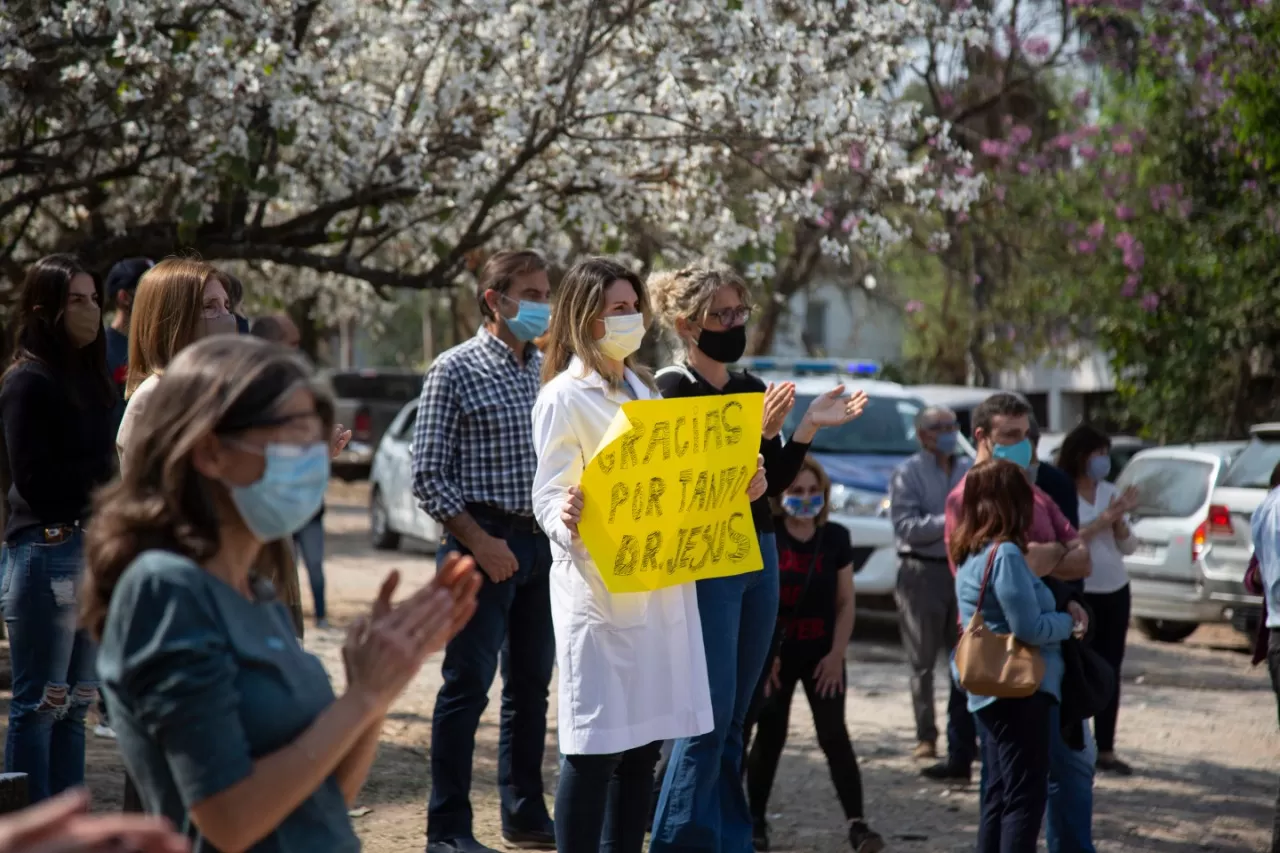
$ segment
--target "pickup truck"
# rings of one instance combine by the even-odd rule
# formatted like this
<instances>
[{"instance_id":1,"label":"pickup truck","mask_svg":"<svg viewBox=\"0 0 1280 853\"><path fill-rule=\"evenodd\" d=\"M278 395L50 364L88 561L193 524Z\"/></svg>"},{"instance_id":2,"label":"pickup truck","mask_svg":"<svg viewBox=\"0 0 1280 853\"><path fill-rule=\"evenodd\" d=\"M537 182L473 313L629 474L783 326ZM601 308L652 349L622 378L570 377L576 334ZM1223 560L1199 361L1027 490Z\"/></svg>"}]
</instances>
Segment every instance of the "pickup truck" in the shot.
<instances>
[{"instance_id":1,"label":"pickup truck","mask_svg":"<svg viewBox=\"0 0 1280 853\"><path fill-rule=\"evenodd\" d=\"M333 462L333 474L347 481L368 478L375 450L383 435L405 404L419 396L424 375L419 372L395 368L368 368L355 370L330 370L322 374L334 393L335 420L353 431L352 439L347 447Z\"/></svg>"}]
</instances>

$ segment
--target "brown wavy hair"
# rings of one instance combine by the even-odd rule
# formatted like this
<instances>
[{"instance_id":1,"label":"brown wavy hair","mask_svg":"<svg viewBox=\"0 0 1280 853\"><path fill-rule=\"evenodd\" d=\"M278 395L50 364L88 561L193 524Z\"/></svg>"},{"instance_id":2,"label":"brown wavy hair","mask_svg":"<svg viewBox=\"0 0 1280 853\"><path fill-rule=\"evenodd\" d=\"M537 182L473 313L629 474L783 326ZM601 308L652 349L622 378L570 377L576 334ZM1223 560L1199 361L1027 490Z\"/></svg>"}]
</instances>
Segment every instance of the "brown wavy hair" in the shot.
<instances>
[{"instance_id":1,"label":"brown wavy hair","mask_svg":"<svg viewBox=\"0 0 1280 853\"><path fill-rule=\"evenodd\" d=\"M219 506L227 506L226 489L197 472L190 459L195 446L210 433L230 436L270 423L271 414L297 389L304 386L316 396L317 409L328 429L333 423L332 399L302 356L280 345L249 336L224 335L203 339L182 350L169 366L134 429L130 454L119 480L101 489L95 496L92 523L87 527L85 551L86 572L82 622L95 638L101 638L113 593L122 575L140 554L155 549L170 551L202 564L220 548ZM253 573L274 583L278 597L291 607L298 601L298 582L290 539L265 544Z\"/></svg>"},{"instance_id":2,"label":"brown wavy hair","mask_svg":"<svg viewBox=\"0 0 1280 853\"><path fill-rule=\"evenodd\" d=\"M970 557L982 551L990 544L1009 541L1025 552L1027 545L1026 537L1034 517L1034 494L1024 469L1009 461L993 459L975 465L965 477L961 518L949 542L949 554L957 567Z\"/></svg>"},{"instance_id":3,"label":"brown wavy hair","mask_svg":"<svg viewBox=\"0 0 1280 853\"><path fill-rule=\"evenodd\" d=\"M229 276L203 261L184 258L168 258L149 269L141 278L134 296L130 325L128 367L125 395L130 396L143 381L153 374L163 371L178 353L198 339L203 327L204 288L211 279L221 280L230 297L233 287Z\"/></svg>"},{"instance_id":4,"label":"brown wavy hair","mask_svg":"<svg viewBox=\"0 0 1280 853\"><path fill-rule=\"evenodd\" d=\"M796 475L797 480L801 473L808 472L812 473L816 479L823 495L824 502L821 510L814 520L817 525L823 525L828 521L831 510L830 504L831 498L832 481L822 465L814 456L806 454ZM770 503L775 517L782 518L786 516L782 506L782 501L785 496L785 489L784 493L770 498ZM787 488L794 484L793 480Z\"/></svg>"}]
</instances>

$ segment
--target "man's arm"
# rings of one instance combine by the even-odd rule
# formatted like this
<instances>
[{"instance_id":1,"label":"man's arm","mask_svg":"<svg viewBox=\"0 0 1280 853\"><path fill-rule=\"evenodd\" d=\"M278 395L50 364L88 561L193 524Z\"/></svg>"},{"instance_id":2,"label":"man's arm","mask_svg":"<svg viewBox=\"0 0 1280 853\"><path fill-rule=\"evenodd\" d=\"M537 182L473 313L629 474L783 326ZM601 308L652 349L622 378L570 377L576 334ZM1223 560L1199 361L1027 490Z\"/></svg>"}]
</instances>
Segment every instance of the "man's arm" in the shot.
<instances>
[{"instance_id":1,"label":"man's arm","mask_svg":"<svg viewBox=\"0 0 1280 853\"><path fill-rule=\"evenodd\" d=\"M1065 581L1075 581L1087 578L1091 573L1091 556L1087 545L1080 537L1075 529L1054 502L1050 500L1047 504L1057 541L1065 550L1061 560L1052 571L1052 576Z\"/></svg>"},{"instance_id":2,"label":"man's arm","mask_svg":"<svg viewBox=\"0 0 1280 853\"><path fill-rule=\"evenodd\" d=\"M945 515L928 513L920 503L918 478L914 477L908 469L909 462L900 466L894 471L889 487L890 513L896 537L908 546L919 547L934 544L943 539L945 530Z\"/></svg>"}]
</instances>

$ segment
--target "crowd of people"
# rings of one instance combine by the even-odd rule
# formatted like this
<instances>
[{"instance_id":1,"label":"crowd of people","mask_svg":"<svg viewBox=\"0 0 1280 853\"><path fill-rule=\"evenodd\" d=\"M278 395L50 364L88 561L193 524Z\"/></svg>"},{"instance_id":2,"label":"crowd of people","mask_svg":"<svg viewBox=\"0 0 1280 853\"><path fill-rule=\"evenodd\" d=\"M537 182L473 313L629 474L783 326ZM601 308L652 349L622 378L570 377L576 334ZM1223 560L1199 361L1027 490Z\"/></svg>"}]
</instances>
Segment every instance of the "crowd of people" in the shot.
<instances>
[{"instance_id":1,"label":"crowd of people","mask_svg":"<svg viewBox=\"0 0 1280 853\"><path fill-rule=\"evenodd\" d=\"M845 527L829 522L831 480L807 451L817 432L858 418L867 398L838 386L813 400L784 437L796 389L729 368L743 356L752 309L746 284L730 267L702 263L641 278L618 260L588 257L567 270L553 293L549 266L536 251L498 252L477 280L482 328L434 361L424 380L411 449L414 495L447 532L431 582L398 598L399 574L389 573L369 611L346 630L343 692L337 696L320 661L306 651L297 563L307 566L317 626L324 627L323 514L331 460L351 437L333 418L333 399L299 349L300 331L286 314L245 320L241 281L198 259L124 260L101 283L72 256L50 256L33 265L21 289L13 358L0 380L5 531L0 598L9 632L14 680L4 770L25 775L33 810L0 820L0 850L31 850L51 838L65 850L360 850L348 813L371 768L387 710L434 652L445 652L432 722L427 853L494 853L475 837L470 797L476 733L495 675L502 673L498 779L503 841L523 849L636 852L670 853L769 850L768 805L797 685L803 688L856 853L879 853L886 842L869 824L857 758L845 721L846 652L854 626L853 544ZM897 597L910 672L917 756L929 780L966 783L981 760L979 852L1032 852L1044 823L1050 853L1091 853L1094 772L1131 773L1115 747L1129 598L1123 559L1135 542L1126 518L1138 498L1109 484L1109 438L1088 424L1066 437L1057 467L1036 461L1037 425L1023 397L997 392L973 412L974 461L960 454L955 413L936 407L921 410L914 425L921 449L895 472L889 494L900 559ZM632 401L748 393L764 396L756 474L744 485L764 565L761 570L640 593L610 594L580 535L583 472L620 408ZM83 792L87 712L101 699L102 731L118 739L128 814L87 816ZM551 681L557 669L559 775L549 811L542 776ZM932 677L940 656L949 662L945 757L939 757ZM1260 545L1259 582L1279 629L1280 557ZM655 371L638 354L655 325L677 346L675 363ZM1279 503L1267 502L1256 525L1274 534ZM1272 671L1280 697L1280 644L1271 639Z\"/></svg>"}]
</instances>

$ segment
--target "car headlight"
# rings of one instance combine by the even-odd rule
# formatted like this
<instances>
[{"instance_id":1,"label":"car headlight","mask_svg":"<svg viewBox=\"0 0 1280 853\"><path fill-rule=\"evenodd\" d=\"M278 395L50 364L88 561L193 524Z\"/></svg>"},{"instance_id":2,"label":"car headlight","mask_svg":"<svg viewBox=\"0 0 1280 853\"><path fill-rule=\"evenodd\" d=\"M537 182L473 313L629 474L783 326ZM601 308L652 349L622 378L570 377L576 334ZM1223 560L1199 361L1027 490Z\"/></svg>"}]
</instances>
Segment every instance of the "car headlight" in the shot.
<instances>
[{"instance_id":1,"label":"car headlight","mask_svg":"<svg viewBox=\"0 0 1280 853\"><path fill-rule=\"evenodd\" d=\"M833 485L831 491L831 510L836 513L863 516L874 516L887 517L889 512L889 498L883 493L841 485Z\"/></svg>"}]
</instances>

